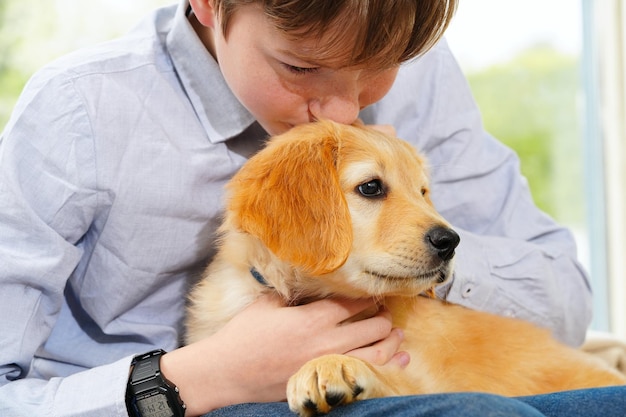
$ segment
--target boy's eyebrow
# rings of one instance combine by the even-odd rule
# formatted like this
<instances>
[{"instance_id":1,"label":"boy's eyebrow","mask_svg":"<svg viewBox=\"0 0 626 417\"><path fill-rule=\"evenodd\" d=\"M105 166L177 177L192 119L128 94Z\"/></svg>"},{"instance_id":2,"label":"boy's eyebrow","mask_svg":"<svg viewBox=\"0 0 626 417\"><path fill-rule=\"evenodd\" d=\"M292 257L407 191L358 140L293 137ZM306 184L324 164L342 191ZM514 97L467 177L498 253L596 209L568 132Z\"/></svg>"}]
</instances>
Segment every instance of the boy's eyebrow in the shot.
<instances>
[{"instance_id":1,"label":"boy's eyebrow","mask_svg":"<svg viewBox=\"0 0 626 417\"><path fill-rule=\"evenodd\" d=\"M308 64L318 66L324 66L322 62L313 58L309 55L297 53L292 50L284 49L278 49L277 52L284 56L286 56Z\"/></svg>"}]
</instances>

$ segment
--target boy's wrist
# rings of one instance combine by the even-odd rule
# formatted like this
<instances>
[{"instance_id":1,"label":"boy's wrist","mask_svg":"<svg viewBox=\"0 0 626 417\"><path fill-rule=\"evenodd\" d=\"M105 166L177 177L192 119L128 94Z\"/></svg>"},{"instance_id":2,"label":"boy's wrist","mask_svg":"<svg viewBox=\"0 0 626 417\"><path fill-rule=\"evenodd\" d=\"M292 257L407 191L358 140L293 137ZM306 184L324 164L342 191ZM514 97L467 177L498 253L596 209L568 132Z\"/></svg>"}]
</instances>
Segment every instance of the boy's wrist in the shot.
<instances>
[{"instance_id":1,"label":"boy's wrist","mask_svg":"<svg viewBox=\"0 0 626 417\"><path fill-rule=\"evenodd\" d=\"M213 360L221 356L217 353L208 355L205 351L195 351L199 343L207 343L203 341L180 348L163 355L160 363L163 374L179 388L181 397L186 406L185 417L196 417L207 413L215 409L232 404L226 391L228 378L224 371L211 365ZM215 380L215 375L219 375L220 387L212 387L211 383Z\"/></svg>"},{"instance_id":2,"label":"boy's wrist","mask_svg":"<svg viewBox=\"0 0 626 417\"><path fill-rule=\"evenodd\" d=\"M173 417L184 417L186 407L179 394L178 388L161 372L160 361L166 351L159 349L144 354L138 355L132 360L126 394L126 404L129 417L160 417L166 415Z\"/></svg>"}]
</instances>

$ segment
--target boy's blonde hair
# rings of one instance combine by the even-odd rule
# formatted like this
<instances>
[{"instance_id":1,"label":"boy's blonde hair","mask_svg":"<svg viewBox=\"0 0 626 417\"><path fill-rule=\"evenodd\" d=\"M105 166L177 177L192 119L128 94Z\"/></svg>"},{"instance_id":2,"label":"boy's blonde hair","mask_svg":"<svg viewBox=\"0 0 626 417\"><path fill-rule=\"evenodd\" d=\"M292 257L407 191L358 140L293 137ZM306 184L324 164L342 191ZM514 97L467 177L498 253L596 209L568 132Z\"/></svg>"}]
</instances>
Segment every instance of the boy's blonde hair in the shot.
<instances>
[{"instance_id":1,"label":"boy's blonde hair","mask_svg":"<svg viewBox=\"0 0 626 417\"><path fill-rule=\"evenodd\" d=\"M440 39L448 25L457 7L458 0L208 0L213 1L221 20L221 29L226 37L230 19L237 8L243 5L255 4L261 6L265 14L278 30L282 31L293 38L331 36L327 43L329 51L316 51L322 54L327 53L332 54L331 48L336 44L345 45L349 39L351 47L346 56L332 57L345 59L349 66L365 66L383 69L399 64L424 53Z\"/></svg>"}]
</instances>

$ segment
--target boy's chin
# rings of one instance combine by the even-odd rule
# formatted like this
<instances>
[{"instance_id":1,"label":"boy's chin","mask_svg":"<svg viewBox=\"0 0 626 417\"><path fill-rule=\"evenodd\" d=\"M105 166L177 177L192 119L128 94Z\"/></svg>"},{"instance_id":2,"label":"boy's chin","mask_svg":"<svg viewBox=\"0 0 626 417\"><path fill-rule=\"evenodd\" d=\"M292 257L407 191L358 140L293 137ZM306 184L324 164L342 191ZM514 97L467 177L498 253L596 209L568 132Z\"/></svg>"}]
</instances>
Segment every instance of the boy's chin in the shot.
<instances>
[{"instance_id":1,"label":"boy's chin","mask_svg":"<svg viewBox=\"0 0 626 417\"><path fill-rule=\"evenodd\" d=\"M265 122L258 120L257 121L269 135L274 136L282 134L288 131L296 125L284 122L277 121L273 122Z\"/></svg>"}]
</instances>

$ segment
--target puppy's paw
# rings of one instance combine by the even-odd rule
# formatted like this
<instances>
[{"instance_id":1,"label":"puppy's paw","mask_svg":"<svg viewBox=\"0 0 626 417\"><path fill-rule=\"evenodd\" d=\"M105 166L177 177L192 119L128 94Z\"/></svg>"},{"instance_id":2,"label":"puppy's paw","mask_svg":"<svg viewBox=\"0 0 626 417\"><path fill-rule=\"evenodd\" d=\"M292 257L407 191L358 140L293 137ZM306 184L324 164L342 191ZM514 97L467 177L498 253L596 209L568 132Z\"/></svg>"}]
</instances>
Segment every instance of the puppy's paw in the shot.
<instances>
[{"instance_id":1,"label":"puppy's paw","mask_svg":"<svg viewBox=\"0 0 626 417\"><path fill-rule=\"evenodd\" d=\"M377 391L378 378L371 368L363 361L346 355L326 355L307 362L299 371L290 378L287 387L287 399L291 410L303 417L308 417L329 412L333 407L376 396Z\"/></svg>"}]
</instances>

